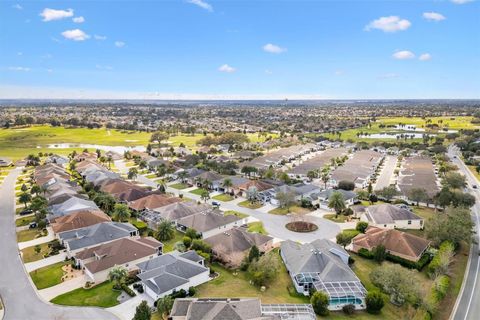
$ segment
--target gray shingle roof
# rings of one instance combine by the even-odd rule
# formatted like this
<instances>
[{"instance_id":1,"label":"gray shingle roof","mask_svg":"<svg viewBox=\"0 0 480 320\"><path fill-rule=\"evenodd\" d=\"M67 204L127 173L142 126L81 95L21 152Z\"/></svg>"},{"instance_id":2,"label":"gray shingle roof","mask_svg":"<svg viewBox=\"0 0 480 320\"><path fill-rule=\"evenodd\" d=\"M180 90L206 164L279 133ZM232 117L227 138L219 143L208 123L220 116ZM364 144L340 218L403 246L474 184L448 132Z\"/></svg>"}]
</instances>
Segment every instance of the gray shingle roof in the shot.
<instances>
[{"instance_id":1,"label":"gray shingle roof","mask_svg":"<svg viewBox=\"0 0 480 320\"><path fill-rule=\"evenodd\" d=\"M96 204L92 201L75 197L73 197L60 204L49 207L50 213L54 216L62 216L76 211L90 209L94 209L99 210Z\"/></svg>"},{"instance_id":2,"label":"gray shingle roof","mask_svg":"<svg viewBox=\"0 0 480 320\"><path fill-rule=\"evenodd\" d=\"M376 205L370 206L366 208L366 216L368 220L377 224L389 224L394 223L399 220L419 220L423 219L410 211L391 204L380 204Z\"/></svg>"},{"instance_id":3,"label":"gray shingle roof","mask_svg":"<svg viewBox=\"0 0 480 320\"><path fill-rule=\"evenodd\" d=\"M225 216L219 213L214 210L210 210L205 212L199 213L182 218L177 221L177 224L193 229L199 232L204 232L209 231L222 226L241 220L242 218L238 217L234 215Z\"/></svg>"}]
</instances>

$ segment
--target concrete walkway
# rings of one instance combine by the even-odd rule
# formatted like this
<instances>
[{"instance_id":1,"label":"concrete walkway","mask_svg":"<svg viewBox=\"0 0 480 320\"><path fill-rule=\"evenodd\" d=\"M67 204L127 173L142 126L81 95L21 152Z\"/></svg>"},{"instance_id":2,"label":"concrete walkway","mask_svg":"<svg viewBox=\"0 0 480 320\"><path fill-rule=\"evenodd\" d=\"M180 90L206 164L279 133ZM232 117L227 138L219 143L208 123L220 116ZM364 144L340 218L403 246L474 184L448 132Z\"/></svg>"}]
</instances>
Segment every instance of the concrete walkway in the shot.
<instances>
[{"instance_id":1,"label":"concrete walkway","mask_svg":"<svg viewBox=\"0 0 480 320\"><path fill-rule=\"evenodd\" d=\"M113 320L118 318L104 309L91 307L64 307L52 305L41 300L35 289L31 280L26 272L20 257L16 240L14 217L15 200L14 195L14 189L15 181L22 169L18 168L11 171L0 187L0 242L1 246L0 255L0 263L1 267L0 278L0 295L3 301L5 313L4 320L50 320L54 319L71 320L90 320L94 319Z\"/></svg>"},{"instance_id":2,"label":"concrete walkway","mask_svg":"<svg viewBox=\"0 0 480 320\"><path fill-rule=\"evenodd\" d=\"M25 264L25 268L27 272L30 272L37 269L54 264L60 262L64 261L66 257L66 253L64 252L59 253L59 254L46 258L36 261L28 263Z\"/></svg>"},{"instance_id":3,"label":"concrete walkway","mask_svg":"<svg viewBox=\"0 0 480 320\"><path fill-rule=\"evenodd\" d=\"M46 288L38 291L39 295L46 301L49 301L56 297L60 295L82 287L85 282L85 277L81 275L72 279L61 283L52 287Z\"/></svg>"},{"instance_id":4,"label":"concrete walkway","mask_svg":"<svg viewBox=\"0 0 480 320\"><path fill-rule=\"evenodd\" d=\"M49 242L55 239L55 237L51 228L47 228L48 234L47 236L40 237L29 241L21 242L18 243L18 246L20 250L24 249L24 248L33 246Z\"/></svg>"}]
</instances>

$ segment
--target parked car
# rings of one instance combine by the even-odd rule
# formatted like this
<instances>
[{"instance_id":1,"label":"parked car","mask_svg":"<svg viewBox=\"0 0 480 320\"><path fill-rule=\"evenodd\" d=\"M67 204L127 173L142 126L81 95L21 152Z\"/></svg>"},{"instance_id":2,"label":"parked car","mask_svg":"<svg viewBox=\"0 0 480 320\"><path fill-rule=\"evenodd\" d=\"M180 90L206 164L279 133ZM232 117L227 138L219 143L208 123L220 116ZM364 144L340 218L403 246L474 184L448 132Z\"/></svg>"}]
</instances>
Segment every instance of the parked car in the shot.
<instances>
[{"instance_id":1,"label":"parked car","mask_svg":"<svg viewBox=\"0 0 480 320\"><path fill-rule=\"evenodd\" d=\"M34 221L34 222L29 223L29 229L32 229L37 228L38 225L37 222Z\"/></svg>"},{"instance_id":2,"label":"parked car","mask_svg":"<svg viewBox=\"0 0 480 320\"><path fill-rule=\"evenodd\" d=\"M220 203L216 201L212 201L212 206L216 207L220 207Z\"/></svg>"},{"instance_id":3,"label":"parked car","mask_svg":"<svg viewBox=\"0 0 480 320\"><path fill-rule=\"evenodd\" d=\"M26 209L22 211L18 214L23 215L27 215L33 213L33 210L29 209Z\"/></svg>"},{"instance_id":4,"label":"parked car","mask_svg":"<svg viewBox=\"0 0 480 320\"><path fill-rule=\"evenodd\" d=\"M474 189L477 189L479 187L476 185L472 185L473 190Z\"/></svg>"}]
</instances>

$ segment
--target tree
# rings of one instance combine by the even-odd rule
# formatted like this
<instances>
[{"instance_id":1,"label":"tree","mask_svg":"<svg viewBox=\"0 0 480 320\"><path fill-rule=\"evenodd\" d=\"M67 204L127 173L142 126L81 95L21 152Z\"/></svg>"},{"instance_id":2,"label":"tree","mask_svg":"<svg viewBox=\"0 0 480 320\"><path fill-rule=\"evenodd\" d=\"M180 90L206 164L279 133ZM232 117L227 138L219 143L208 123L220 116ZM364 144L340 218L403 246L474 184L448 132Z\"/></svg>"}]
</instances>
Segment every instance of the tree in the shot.
<instances>
[{"instance_id":1,"label":"tree","mask_svg":"<svg viewBox=\"0 0 480 320\"><path fill-rule=\"evenodd\" d=\"M356 226L356 230L362 233L366 233L365 232L368 227L368 222L362 221L358 221L360 222L357 222Z\"/></svg>"},{"instance_id":2,"label":"tree","mask_svg":"<svg viewBox=\"0 0 480 320\"><path fill-rule=\"evenodd\" d=\"M163 320L164 317L169 315L173 306L174 301L171 296L167 295L157 300L156 304L157 310Z\"/></svg>"},{"instance_id":3,"label":"tree","mask_svg":"<svg viewBox=\"0 0 480 320\"><path fill-rule=\"evenodd\" d=\"M252 173L257 173L258 171L259 170L255 167L249 166L244 166L243 168L242 166L241 173L242 173L248 176L249 177L250 177Z\"/></svg>"},{"instance_id":4,"label":"tree","mask_svg":"<svg viewBox=\"0 0 480 320\"><path fill-rule=\"evenodd\" d=\"M122 204L119 203L115 204L113 214L117 221L121 222L128 221L131 215L130 210L126 204Z\"/></svg>"},{"instance_id":5,"label":"tree","mask_svg":"<svg viewBox=\"0 0 480 320\"><path fill-rule=\"evenodd\" d=\"M447 186L452 189L461 189L465 188L466 184L466 177L463 175L457 172L448 172L445 176L443 180L443 183Z\"/></svg>"},{"instance_id":6,"label":"tree","mask_svg":"<svg viewBox=\"0 0 480 320\"><path fill-rule=\"evenodd\" d=\"M115 282L115 286L116 288L120 288L121 284L126 277L127 277L128 273L127 269L121 266L119 266L111 269L108 275L108 279L111 281Z\"/></svg>"},{"instance_id":7,"label":"tree","mask_svg":"<svg viewBox=\"0 0 480 320\"><path fill-rule=\"evenodd\" d=\"M257 246L255 245L253 246L252 246L249 252L248 257L248 261L251 262L257 260L260 256L260 252Z\"/></svg>"},{"instance_id":8,"label":"tree","mask_svg":"<svg viewBox=\"0 0 480 320\"><path fill-rule=\"evenodd\" d=\"M258 200L259 193L257 188L253 186L251 186L247 189L246 193L248 201L253 204Z\"/></svg>"},{"instance_id":9,"label":"tree","mask_svg":"<svg viewBox=\"0 0 480 320\"><path fill-rule=\"evenodd\" d=\"M377 291L370 291L367 293L366 300L366 309L368 313L373 314L379 314L385 303L381 293Z\"/></svg>"},{"instance_id":10,"label":"tree","mask_svg":"<svg viewBox=\"0 0 480 320\"><path fill-rule=\"evenodd\" d=\"M25 208L27 208L27 204L31 201L32 198L31 195L25 192L24 192L20 194L19 198L19 202L24 204L25 206Z\"/></svg>"},{"instance_id":11,"label":"tree","mask_svg":"<svg viewBox=\"0 0 480 320\"><path fill-rule=\"evenodd\" d=\"M189 248L190 247L192 242L192 238L188 237L189 236L184 236L182 240L183 244L184 244L185 248Z\"/></svg>"},{"instance_id":12,"label":"tree","mask_svg":"<svg viewBox=\"0 0 480 320\"><path fill-rule=\"evenodd\" d=\"M110 195L105 193L98 193L93 197L93 201L97 204L97 206L105 212L110 215L113 211L116 202L114 198Z\"/></svg>"},{"instance_id":13,"label":"tree","mask_svg":"<svg viewBox=\"0 0 480 320\"><path fill-rule=\"evenodd\" d=\"M343 190L350 191L354 190L355 186L354 182L348 181L340 181L338 184L338 188Z\"/></svg>"},{"instance_id":14,"label":"tree","mask_svg":"<svg viewBox=\"0 0 480 320\"><path fill-rule=\"evenodd\" d=\"M321 179L324 184L324 188L326 189L327 188L327 184L330 179L330 176L328 171L324 172L322 172Z\"/></svg>"},{"instance_id":15,"label":"tree","mask_svg":"<svg viewBox=\"0 0 480 320\"><path fill-rule=\"evenodd\" d=\"M150 320L152 315L151 309L148 305L147 301L143 300L136 308L136 311L134 316L132 320Z\"/></svg>"},{"instance_id":16,"label":"tree","mask_svg":"<svg viewBox=\"0 0 480 320\"><path fill-rule=\"evenodd\" d=\"M159 223L157 230L156 235L157 240L162 241L168 241L174 238L175 232L174 228L171 223L171 222L167 220L164 220Z\"/></svg>"},{"instance_id":17,"label":"tree","mask_svg":"<svg viewBox=\"0 0 480 320\"><path fill-rule=\"evenodd\" d=\"M385 247L381 244L372 249L373 258L376 262L380 263L384 261L386 258L387 253Z\"/></svg>"},{"instance_id":18,"label":"tree","mask_svg":"<svg viewBox=\"0 0 480 320\"><path fill-rule=\"evenodd\" d=\"M447 188L449 187L444 187L435 195L434 200L435 204L441 207L445 210L445 208L451 204L453 196L452 192Z\"/></svg>"},{"instance_id":19,"label":"tree","mask_svg":"<svg viewBox=\"0 0 480 320\"><path fill-rule=\"evenodd\" d=\"M228 192L228 189L232 187L233 184L231 179L229 178L225 178L223 181L222 185L224 189L225 192Z\"/></svg>"},{"instance_id":20,"label":"tree","mask_svg":"<svg viewBox=\"0 0 480 320\"><path fill-rule=\"evenodd\" d=\"M128 170L127 178L133 180L135 180L137 178L138 174L138 170L134 167L133 167Z\"/></svg>"},{"instance_id":21,"label":"tree","mask_svg":"<svg viewBox=\"0 0 480 320\"><path fill-rule=\"evenodd\" d=\"M39 254L41 251L41 246L39 245L35 245L34 250L36 254Z\"/></svg>"},{"instance_id":22,"label":"tree","mask_svg":"<svg viewBox=\"0 0 480 320\"><path fill-rule=\"evenodd\" d=\"M34 184L31 188L30 193L35 195L37 196L42 192L42 188L36 184Z\"/></svg>"},{"instance_id":23,"label":"tree","mask_svg":"<svg viewBox=\"0 0 480 320\"><path fill-rule=\"evenodd\" d=\"M427 269L428 273L433 280L440 276L448 274L450 263L451 265L455 252L455 247L450 241L446 241L441 244L437 253L429 264Z\"/></svg>"},{"instance_id":24,"label":"tree","mask_svg":"<svg viewBox=\"0 0 480 320\"><path fill-rule=\"evenodd\" d=\"M378 195L382 197L386 200L389 201L397 195L399 194L395 186L388 186L377 192Z\"/></svg>"},{"instance_id":25,"label":"tree","mask_svg":"<svg viewBox=\"0 0 480 320\"><path fill-rule=\"evenodd\" d=\"M287 208L289 212L291 206L295 204L296 202L295 197L296 197L295 193L294 193L290 191L287 191L283 192L277 192L276 197L277 201L279 202L279 206L282 208Z\"/></svg>"},{"instance_id":26,"label":"tree","mask_svg":"<svg viewBox=\"0 0 480 320\"><path fill-rule=\"evenodd\" d=\"M474 225L471 219L470 210L463 208L458 208L448 207L443 214L438 214L433 218L428 219L425 224L425 233L428 239L432 240L436 244L438 245L447 240L457 245L462 241L469 243L471 243L474 232Z\"/></svg>"},{"instance_id":27,"label":"tree","mask_svg":"<svg viewBox=\"0 0 480 320\"><path fill-rule=\"evenodd\" d=\"M315 291L312 295L310 301L314 311L317 315L324 316L328 316L329 312L328 306L329 304L329 298L327 294L322 291Z\"/></svg>"},{"instance_id":28,"label":"tree","mask_svg":"<svg viewBox=\"0 0 480 320\"><path fill-rule=\"evenodd\" d=\"M393 304L400 305L404 304L406 302L416 303L419 298L419 293L418 280L415 271L407 269L397 264L385 264L374 269L370 274L370 278L373 284L378 287L384 292L390 295L390 300Z\"/></svg>"},{"instance_id":29,"label":"tree","mask_svg":"<svg viewBox=\"0 0 480 320\"><path fill-rule=\"evenodd\" d=\"M248 269L248 271L252 279L252 282L257 286L268 286L278 275L280 268L280 264L279 260L278 255L272 252L272 253L261 256L258 260L252 261Z\"/></svg>"},{"instance_id":30,"label":"tree","mask_svg":"<svg viewBox=\"0 0 480 320\"><path fill-rule=\"evenodd\" d=\"M26 192L28 189L29 188L25 185L27 184L22 184L21 189L22 192Z\"/></svg>"},{"instance_id":31,"label":"tree","mask_svg":"<svg viewBox=\"0 0 480 320\"><path fill-rule=\"evenodd\" d=\"M166 133L158 131L154 132L153 132L150 139L150 142L156 142L160 144L163 141L168 139L169 137L170 136Z\"/></svg>"},{"instance_id":32,"label":"tree","mask_svg":"<svg viewBox=\"0 0 480 320\"><path fill-rule=\"evenodd\" d=\"M313 170L309 170L307 173L307 179L308 177L309 181L313 181L312 180L318 177L318 175L317 171Z\"/></svg>"},{"instance_id":33,"label":"tree","mask_svg":"<svg viewBox=\"0 0 480 320\"><path fill-rule=\"evenodd\" d=\"M419 206L419 203L423 201L426 201L428 197L428 195L425 189L423 188L412 188L408 193L408 198L413 201L416 202L416 205Z\"/></svg>"},{"instance_id":34,"label":"tree","mask_svg":"<svg viewBox=\"0 0 480 320\"><path fill-rule=\"evenodd\" d=\"M208 191L209 190L203 189L200 194L200 198L205 202L210 199L210 195Z\"/></svg>"},{"instance_id":35,"label":"tree","mask_svg":"<svg viewBox=\"0 0 480 320\"><path fill-rule=\"evenodd\" d=\"M337 244L341 245L345 248L346 246L350 244L354 236L350 233L347 233L344 231L337 234L336 239Z\"/></svg>"},{"instance_id":36,"label":"tree","mask_svg":"<svg viewBox=\"0 0 480 320\"><path fill-rule=\"evenodd\" d=\"M452 195L452 200L451 204L456 208L457 207L469 208L475 205L476 200L475 196L472 195L468 193L464 193L463 191L459 190L453 190Z\"/></svg>"},{"instance_id":37,"label":"tree","mask_svg":"<svg viewBox=\"0 0 480 320\"><path fill-rule=\"evenodd\" d=\"M337 217L342 211L346 208L345 201L343 194L337 191L334 191L331 195L329 199L328 207L334 209Z\"/></svg>"},{"instance_id":38,"label":"tree","mask_svg":"<svg viewBox=\"0 0 480 320\"><path fill-rule=\"evenodd\" d=\"M48 201L44 198L39 196L35 196L37 197L32 198L30 205L30 209L36 212L46 209L48 205Z\"/></svg>"},{"instance_id":39,"label":"tree","mask_svg":"<svg viewBox=\"0 0 480 320\"><path fill-rule=\"evenodd\" d=\"M186 232L185 233L186 236L192 239L196 239L200 238L200 235L199 234L195 229L191 228L187 228Z\"/></svg>"}]
</instances>

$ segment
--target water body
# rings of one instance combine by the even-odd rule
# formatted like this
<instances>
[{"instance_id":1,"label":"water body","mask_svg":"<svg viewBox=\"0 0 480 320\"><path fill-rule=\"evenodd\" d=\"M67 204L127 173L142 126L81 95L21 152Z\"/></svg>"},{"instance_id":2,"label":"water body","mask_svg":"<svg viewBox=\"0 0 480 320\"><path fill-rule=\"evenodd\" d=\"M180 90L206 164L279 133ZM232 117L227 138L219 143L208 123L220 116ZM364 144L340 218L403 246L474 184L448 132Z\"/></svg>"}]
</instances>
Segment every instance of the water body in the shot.
<instances>
[{"instance_id":1,"label":"water body","mask_svg":"<svg viewBox=\"0 0 480 320\"><path fill-rule=\"evenodd\" d=\"M98 149L104 151L112 151L117 153L122 154L126 151L133 151L146 152L146 146L133 146L129 147L121 146L108 146L104 145L86 144L63 143L58 144L50 144L45 147L51 149L62 149L75 148L88 149L91 151ZM37 148L42 148L42 146L37 146Z\"/></svg>"},{"instance_id":2,"label":"water body","mask_svg":"<svg viewBox=\"0 0 480 320\"><path fill-rule=\"evenodd\" d=\"M365 135L360 135L360 138L382 139L397 139L398 136L400 140L406 137L408 138L406 139L419 139L423 138L424 134L420 133L397 133L393 132L389 133L385 132L386 133L380 133ZM437 136L434 134L428 134L428 136Z\"/></svg>"},{"instance_id":3,"label":"water body","mask_svg":"<svg viewBox=\"0 0 480 320\"><path fill-rule=\"evenodd\" d=\"M396 130L409 131L420 132L424 132L427 131L423 128L417 128L416 125L407 125L399 126L401 125L396 125L395 128ZM456 133L459 131L457 130L439 130L439 132L450 133Z\"/></svg>"}]
</instances>

